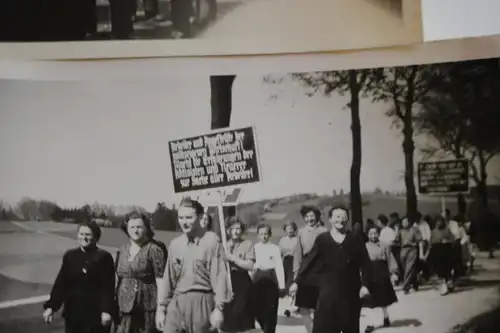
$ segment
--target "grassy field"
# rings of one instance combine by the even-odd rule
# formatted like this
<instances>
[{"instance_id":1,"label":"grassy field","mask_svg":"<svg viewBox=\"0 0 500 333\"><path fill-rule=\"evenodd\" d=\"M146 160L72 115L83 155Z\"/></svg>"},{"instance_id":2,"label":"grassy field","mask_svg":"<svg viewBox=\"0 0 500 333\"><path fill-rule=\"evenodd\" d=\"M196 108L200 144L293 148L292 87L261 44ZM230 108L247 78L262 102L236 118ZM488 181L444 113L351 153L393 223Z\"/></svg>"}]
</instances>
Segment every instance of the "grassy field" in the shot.
<instances>
[{"instance_id":1,"label":"grassy field","mask_svg":"<svg viewBox=\"0 0 500 333\"><path fill-rule=\"evenodd\" d=\"M299 226L303 225L300 209L303 205L313 205L319 207L324 215L322 217L328 227L328 222L327 212L329 207L335 203L340 202L345 202L346 197L341 198L329 196L321 196L316 198L292 203L280 203L272 207L269 216L279 216L283 218L279 219L263 220L261 222L271 225L273 232L272 241L276 243L283 234L282 228L286 222L292 220L296 221ZM363 211L365 219L370 218L376 219L377 215L382 213L388 215L393 212L397 212L401 215L404 215L406 208L405 197L390 195L365 195ZM76 231L76 226L60 223L48 223L41 222L32 224L32 226L43 225L44 231L71 239L75 239ZM112 228L103 228L103 232L100 243L102 245L112 247L118 247L127 242L127 237L121 230ZM239 216L243 218L244 222L246 217L250 214L255 214L259 216L266 216L263 212L263 208L269 201L262 201L255 203L247 203L238 207L237 212ZM424 214L432 214L439 213L441 209L441 202L439 198L420 198L419 203L419 210ZM157 231L156 238L168 245L172 239L179 235L179 232ZM452 198L446 199L446 206L455 214L457 210L456 201ZM255 230L250 230L247 235L248 239L255 241L257 240ZM0 256L0 262L4 262L5 258ZM11 226L3 228L12 228L16 228Z\"/></svg>"}]
</instances>

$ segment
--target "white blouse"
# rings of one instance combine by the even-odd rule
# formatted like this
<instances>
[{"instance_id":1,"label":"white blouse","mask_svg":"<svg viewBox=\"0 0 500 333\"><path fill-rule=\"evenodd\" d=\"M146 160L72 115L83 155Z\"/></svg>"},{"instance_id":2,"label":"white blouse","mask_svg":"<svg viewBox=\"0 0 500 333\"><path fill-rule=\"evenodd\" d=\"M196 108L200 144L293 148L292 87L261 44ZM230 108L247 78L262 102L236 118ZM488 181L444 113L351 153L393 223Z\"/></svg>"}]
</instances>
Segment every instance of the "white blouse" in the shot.
<instances>
[{"instance_id":1,"label":"white blouse","mask_svg":"<svg viewBox=\"0 0 500 333\"><path fill-rule=\"evenodd\" d=\"M285 289L285 280L284 269L283 264L281 258L281 252L278 246L274 244L270 243L264 244L260 242L254 245L255 257L255 268L262 270L270 270L274 269L277 277L278 283L280 289Z\"/></svg>"}]
</instances>

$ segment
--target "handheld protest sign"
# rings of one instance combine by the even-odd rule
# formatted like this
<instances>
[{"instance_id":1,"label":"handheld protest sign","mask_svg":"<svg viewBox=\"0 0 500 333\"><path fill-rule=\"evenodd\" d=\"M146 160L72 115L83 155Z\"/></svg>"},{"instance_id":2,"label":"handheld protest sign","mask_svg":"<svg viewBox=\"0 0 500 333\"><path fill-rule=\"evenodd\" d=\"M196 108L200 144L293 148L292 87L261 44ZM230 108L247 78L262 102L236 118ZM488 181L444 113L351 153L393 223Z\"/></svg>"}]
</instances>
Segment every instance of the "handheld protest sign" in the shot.
<instances>
[{"instance_id":1,"label":"handheld protest sign","mask_svg":"<svg viewBox=\"0 0 500 333\"><path fill-rule=\"evenodd\" d=\"M177 140L169 141L169 150L173 179L174 191L178 193L199 191L224 187L241 185L261 181L253 126L239 129L230 130Z\"/></svg>"},{"instance_id":2,"label":"handheld protest sign","mask_svg":"<svg viewBox=\"0 0 500 333\"><path fill-rule=\"evenodd\" d=\"M241 195L241 190L238 186L251 183L260 182L261 178L254 130L253 126L244 128L219 131L193 137L169 141L169 152L175 193L198 193L193 196L205 207L217 207L221 239L224 250L227 251L227 234L224 216L224 206L236 206ZM229 264L226 264L229 276L229 286L232 292ZM228 187L233 189L229 195Z\"/></svg>"}]
</instances>

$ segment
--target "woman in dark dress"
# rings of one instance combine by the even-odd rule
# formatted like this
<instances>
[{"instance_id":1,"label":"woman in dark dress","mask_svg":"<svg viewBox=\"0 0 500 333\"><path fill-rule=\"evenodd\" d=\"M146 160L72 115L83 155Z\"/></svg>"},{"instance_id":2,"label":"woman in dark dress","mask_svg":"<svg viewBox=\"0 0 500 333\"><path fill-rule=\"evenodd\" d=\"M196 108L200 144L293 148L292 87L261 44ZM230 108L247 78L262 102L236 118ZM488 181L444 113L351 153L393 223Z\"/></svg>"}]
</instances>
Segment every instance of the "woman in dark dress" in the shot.
<instances>
[{"instance_id":1,"label":"woman in dark dress","mask_svg":"<svg viewBox=\"0 0 500 333\"><path fill-rule=\"evenodd\" d=\"M453 282L452 278L454 250L453 247L454 237L451 231L448 227L445 218L441 216L435 216L436 223L435 227L431 232L430 262L433 270L441 281L441 295L447 295L450 291L450 287L453 288L452 283Z\"/></svg>"},{"instance_id":2,"label":"woman in dark dress","mask_svg":"<svg viewBox=\"0 0 500 333\"><path fill-rule=\"evenodd\" d=\"M228 250L226 257L229 262L231 273L231 281L233 292L233 299L224 308L224 320L221 331L230 333L235 332L242 332L255 328L255 319L251 299L251 294L253 285L249 273L253 269L255 261L255 255L253 243L249 240L244 240L243 237L245 230L245 225L236 217L232 217L229 221L229 228L230 238L227 242Z\"/></svg>"},{"instance_id":3,"label":"woman in dark dress","mask_svg":"<svg viewBox=\"0 0 500 333\"><path fill-rule=\"evenodd\" d=\"M116 273L118 278L117 289L117 296L119 308L119 321L115 333L157 333L155 319L157 303L157 290L165 269L166 257L166 250L153 240L154 235L149 217L141 214L131 213L122 224L122 230L129 236L130 242L119 249L116 261Z\"/></svg>"},{"instance_id":4,"label":"woman in dark dress","mask_svg":"<svg viewBox=\"0 0 500 333\"><path fill-rule=\"evenodd\" d=\"M297 284L307 280L318 287L319 295L314 316L313 333L360 333L361 298L369 294L368 288L371 280L371 262L363 240L346 229L349 217L348 210L342 206L334 206L329 213L329 218L332 228L330 232L323 233L317 237L310 253L302 262L294 284L289 288L292 295L297 289Z\"/></svg>"},{"instance_id":5,"label":"woman in dark dress","mask_svg":"<svg viewBox=\"0 0 500 333\"><path fill-rule=\"evenodd\" d=\"M113 313L115 308L114 297L115 277L113 259L110 253L97 247L101 234L100 227L94 222L79 224L77 238L80 246L75 249L71 249L64 254L61 267L51 292L50 298L44 305L43 319L48 323L52 323L53 313L58 311L64 304L63 316L65 320L65 333L104 333L109 332Z\"/></svg>"},{"instance_id":6,"label":"woman in dark dress","mask_svg":"<svg viewBox=\"0 0 500 333\"><path fill-rule=\"evenodd\" d=\"M372 275L370 288L371 294L367 299L367 307L374 309L381 308L383 316L383 326L388 328L391 324L387 308L398 301L392 282L397 278L398 267L394 257L389 247L380 243L379 238L380 233L377 226L373 225L367 227L367 233L369 241L365 244L371 261ZM368 325L365 331L366 333L373 332L376 326Z\"/></svg>"}]
</instances>

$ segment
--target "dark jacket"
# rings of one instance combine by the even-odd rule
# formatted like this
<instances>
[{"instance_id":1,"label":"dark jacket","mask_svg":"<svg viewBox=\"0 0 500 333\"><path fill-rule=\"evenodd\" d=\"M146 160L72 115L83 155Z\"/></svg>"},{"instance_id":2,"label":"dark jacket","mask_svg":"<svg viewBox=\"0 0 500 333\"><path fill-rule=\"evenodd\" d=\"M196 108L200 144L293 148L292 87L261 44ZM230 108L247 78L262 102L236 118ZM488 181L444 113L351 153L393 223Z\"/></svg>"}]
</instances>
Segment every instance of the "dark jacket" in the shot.
<instances>
[{"instance_id":1,"label":"dark jacket","mask_svg":"<svg viewBox=\"0 0 500 333\"><path fill-rule=\"evenodd\" d=\"M59 310L64 305L63 317L68 320L87 321L91 322L100 321L101 315L104 312L112 314L115 308L115 299L114 291L115 283L114 264L112 255L108 252L99 248L83 251L80 247L66 252L63 257L62 264L51 292L50 298L44 305L44 309L51 308L54 312Z\"/></svg>"}]
</instances>

